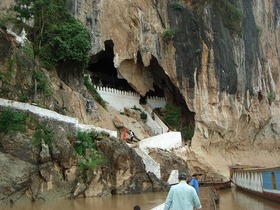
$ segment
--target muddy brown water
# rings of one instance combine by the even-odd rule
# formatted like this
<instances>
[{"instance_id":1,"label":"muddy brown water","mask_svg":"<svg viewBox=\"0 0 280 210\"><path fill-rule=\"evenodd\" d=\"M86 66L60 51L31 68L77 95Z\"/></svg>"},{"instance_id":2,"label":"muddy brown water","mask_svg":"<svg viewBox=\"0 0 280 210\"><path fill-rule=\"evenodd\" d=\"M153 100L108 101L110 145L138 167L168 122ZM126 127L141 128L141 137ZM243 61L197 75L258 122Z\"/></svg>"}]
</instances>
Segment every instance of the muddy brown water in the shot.
<instances>
[{"instance_id":1,"label":"muddy brown water","mask_svg":"<svg viewBox=\"0 0 280 210\"><path fill-rule=\"evenodd\" d=\"M148 210L164 202L167 194L165 191L160 193L149 193L134 195L130 195L116 196L101 198L84 198L73 200L65 200L49 201L42 203L38 203L34 204L30 203L20 204L16 204L12 206L6 206L0 205L0 210L133 210L133 206L137 204L141 206L141 210ZM236 189L234 186L230 189L218 191L221 197L220 202L217 209L220 210L280 210L280 204L275 202L264 199Z\"/></svg>"}]
</instances>

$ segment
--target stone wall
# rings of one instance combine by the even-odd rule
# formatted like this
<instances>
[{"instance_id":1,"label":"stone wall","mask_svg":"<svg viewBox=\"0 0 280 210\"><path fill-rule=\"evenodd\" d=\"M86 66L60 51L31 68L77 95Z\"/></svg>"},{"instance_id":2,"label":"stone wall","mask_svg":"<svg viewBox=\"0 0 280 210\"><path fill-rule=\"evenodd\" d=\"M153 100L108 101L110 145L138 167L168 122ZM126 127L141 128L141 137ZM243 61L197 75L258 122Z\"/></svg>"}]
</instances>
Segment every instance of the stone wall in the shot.
<instances>
[{"instance_id":1,"label":"stone wall","mask_svg":"<svg viewBox=\"0 0 280 210\"><path fill-rule=\"evenodd\" d=\"M124 110L124 107L130 108L135 106L140 109L139 99L140 101L140 94L139 94L135 92L118 90L113 88L96 86L95 88L100 95L108 104L116 109L121 112L125 111ZM156 97L148 97L147 99L147 103L149 103L153 108L160 107L164 107L166 101L164 98Z\"/></svg>"},{"instance_id":2,"label":"stone wall","mask_svg":"<svg viewBox=\"0 0 280 210\"><path fill-rule=\"evenodd\" d=\"M182 146L182 143L181 132L167 132L167 133L160 135L155 136L148 138L145 139L139 142L139 148L143 149L144 150L150 148L156 148L170 150L176 148L178 148Z\"/></svg>"},{"instance_id":3,"label":"stone wall","mask_svg":"<svg viewBox=\"0 0 280 210\"><path fill-rule=\"evenodd\" d=\"M20 111L29 112L36 115L41 118L49 119L55 122L56 122L60 123L64 128L65 126L74 131L81 130L94 130L98 132L105 132L109 134L110 136L117 137L117 131L114 131L98 127L96 127L92 125L88 125L80 124L77 118L70 117L63 115L59 114L56 112L46 109L41 108L36 106L25 103L18 102L5 99L1 98L3 99L0 99L0 108L4 109L5 108L12 108Z\"/></svg>"}]
</instances>

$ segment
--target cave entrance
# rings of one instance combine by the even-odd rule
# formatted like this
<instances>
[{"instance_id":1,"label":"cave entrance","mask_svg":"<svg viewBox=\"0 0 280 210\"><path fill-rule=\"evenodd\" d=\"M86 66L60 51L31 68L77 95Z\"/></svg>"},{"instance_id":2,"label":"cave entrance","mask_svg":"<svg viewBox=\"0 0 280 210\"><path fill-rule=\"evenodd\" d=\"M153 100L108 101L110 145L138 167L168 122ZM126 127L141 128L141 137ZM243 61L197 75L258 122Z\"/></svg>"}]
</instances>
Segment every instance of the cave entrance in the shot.
<instances>
[{"instance_id":1,"label":"cave entrance","mask_svg":"<svg viewBox=\"0 0 280 210\"><path fill-rule=\"evenodd\" d=\"M183 125L188 127L189 131L193 132L195 125L195 119L194 121L195 113L191 111L190 111L180 91L177 87L174 86L169 77L168 77L163 69L158 63L157 59L153 56L152 57L150 67L154 80L154 82L155 86L159 87L159 90L162 90L168 103L175 107L179 107L181 110L181 116L183 120L182 125L183 127Z\"/></svg>"},{"instance_id":2,"label":"cave entrance","mask_svg":"<svg viewBox=\"0 0 280 210\"><path fill-rule=\"evenodd\" d=\"M156 58L153 55L149 66L144 70L151 71L153 80L153 90L149 90L144 96L140 96L139 101L140 104L145 104L148 97L165 97L167 102L175 107L180 107L182 112L182 118L187 125L188 125L190 129L194 130L194 113L189 110L187 105L182 95L177 87L175 87L165 72L159 64ZM88 70L90 72L91 78L94 84L98 86L108 87L113 88L119 90L127 91L136 92L126 79L121 76L118 71L114 66L114 50L113 52L114 45L111 39L104 42L105 46L105 50L102 51L95 55L91 57ZM140 53L138 53L137 58L137 65L143 66L142 58Z\"/></svg>"},{"instance_id":3,"label":"cave entrance","mask_svg":"<svg viewBox=\"0 0 280 210\"><path fill-rule=\"evenodd\" d=\"M118 74L118 70L114 67L114 53L113 49L114 45L112 40L108 40L104 42L105 46L105 50L91 57L89 64L88 70L90 73L92 81L95 85L99 86L108 87L120 90L126 91L137 92L130 85L125 78L121 78L121 74ZM157 96L158 97L164 97L164 90L159 87L155 82L153 85L153 90L148 91L144 96L140 96L139 102L143 104L146 102L147 97ZM138 53L137 58L137 62L141 65L143 65L142 60L140 53Z\"/></svg>"},{"instance_id":4,"label":"cave entrance","mask_svg":"<svg viewBox=\"0 0 280 210\"><path fill-rule=\"evenodd\" d=\"M113 88L120 90L129 91L134 91L133 89L124 78L118 78L117 70L114 66L114 61L113 63L114 55L113 49L114 45L112 41L113 40L109 40L105 41L105 50L91 57L90 63L88 69L91 75L91 78L94 84L98 86L101 86Z\"/></svg>"}]
</instances>

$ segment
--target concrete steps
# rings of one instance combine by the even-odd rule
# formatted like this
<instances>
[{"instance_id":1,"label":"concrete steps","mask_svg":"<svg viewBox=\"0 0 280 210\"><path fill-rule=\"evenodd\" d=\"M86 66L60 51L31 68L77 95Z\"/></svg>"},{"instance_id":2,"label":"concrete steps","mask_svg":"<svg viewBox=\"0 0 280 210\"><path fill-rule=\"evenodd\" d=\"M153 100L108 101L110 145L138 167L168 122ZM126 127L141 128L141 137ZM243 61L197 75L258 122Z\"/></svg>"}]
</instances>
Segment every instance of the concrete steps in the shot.
<instances>
[{"instance_id":1,"label":"concrete steps","mask_svg":"<svg viewBox=\"0 0 280 210\"><path fill-rule=\"evenodd\" d=\"M143 163L145 164L145 168L148 173L149 171L153 173L157 176L157 178L161 179L160 166L160 164L153 160L146 152L139 148L134 148L134 149L138 155L142 158Z\"/></svg>"}]
</instances>

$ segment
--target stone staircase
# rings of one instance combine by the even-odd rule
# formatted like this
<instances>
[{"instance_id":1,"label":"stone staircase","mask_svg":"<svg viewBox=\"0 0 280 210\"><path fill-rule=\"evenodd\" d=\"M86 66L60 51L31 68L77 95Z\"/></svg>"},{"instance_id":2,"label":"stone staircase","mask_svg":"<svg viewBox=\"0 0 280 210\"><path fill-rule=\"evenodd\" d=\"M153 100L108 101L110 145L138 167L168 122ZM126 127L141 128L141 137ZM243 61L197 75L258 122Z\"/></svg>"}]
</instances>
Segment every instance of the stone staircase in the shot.
<instances>
[{"instance_id":1,"label":"stone staircase","mask_svg":"<svg viewBox=\"0 0 280 210\"><path fill-rule=\"evenodd\" d=\"M169 129L161 119L157 115L153 110L153 107L148 103L144 104L146 105L141 104L141 106L143 109L147 114L147 120L146 124L150 127L152 128L154 136L155 135L162 134L167 132Z\"/></svg>"},{"instance_id":2,"label":"stone staircase","mask_svg":"<svg viewBox=\"0 0 280 210\"><path fill-rule=\"evenodd\" d=\"M134 148L134 149L138 155L142 158L143 163L145 164L145 168L148 173L149 171L155 174L157 178L161 179L160 166L160 164L153 160L145 151L140 148Z\"/></svg>"}]
</instances>

